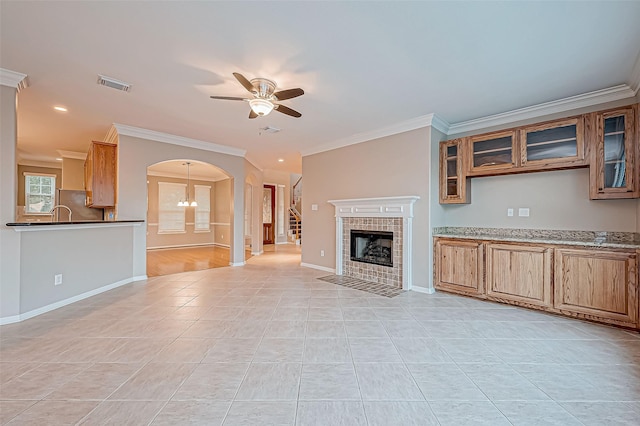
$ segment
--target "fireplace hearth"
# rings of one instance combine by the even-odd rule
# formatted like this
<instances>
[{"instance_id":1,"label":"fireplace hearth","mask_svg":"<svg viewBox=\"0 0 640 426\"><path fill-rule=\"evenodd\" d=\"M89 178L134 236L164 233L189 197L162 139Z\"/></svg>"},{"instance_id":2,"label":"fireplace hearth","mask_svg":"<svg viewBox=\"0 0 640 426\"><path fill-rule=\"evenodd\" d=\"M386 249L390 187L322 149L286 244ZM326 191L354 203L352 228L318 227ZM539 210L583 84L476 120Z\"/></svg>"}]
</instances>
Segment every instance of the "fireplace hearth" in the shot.
<instances>
[{"instance_id":1,"label":"fireplace hearth","mask_svg":"<svg viewBox=\"0 0 640 426\"><path fill-rule=\"evenodd\" d=\"M385 266L389 267L393 267L393 232L362 230L352 230L350 232L350 258L352 261L361 262Z\"/></svg>"}]
</instances>

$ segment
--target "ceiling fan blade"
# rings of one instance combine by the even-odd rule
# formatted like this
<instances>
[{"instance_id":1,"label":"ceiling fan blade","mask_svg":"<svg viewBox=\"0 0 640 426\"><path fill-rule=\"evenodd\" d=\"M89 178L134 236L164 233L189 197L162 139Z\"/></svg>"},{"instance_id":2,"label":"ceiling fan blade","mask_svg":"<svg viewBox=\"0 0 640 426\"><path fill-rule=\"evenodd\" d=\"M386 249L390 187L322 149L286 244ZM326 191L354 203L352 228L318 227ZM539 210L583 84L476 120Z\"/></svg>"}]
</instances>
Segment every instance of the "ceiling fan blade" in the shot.
<instances>
[{"instance_id":1,"label":"ceiling fan blade","mask_svg":"<svg viewBox=\"0 0 640 426\"><path fill-rule=\"evenodd\" d=\"M257 115L253 110L252 108L250 111L250 113L248 118L250 119L254 119L258 117L258 113Z\"/></svg>"},{"instance_id":2,"label":"ceiling fan blade","mask_svg":"<svg viewBox=\"0 0 640 426\"><path fill-rule=\"evenodd\" d=\"M297 97L303 95L304 93L303 89L299 88L295 88L293 89L289 89L276 92L274 95L278 100L285 100Z\"/></svg>"},{"instance_id":3,"label":"ceiling fan blade","mask_svg":"<svg viewBox=\"0 0 640 426\"><path fill-rule=\"evenodd\" d=\"M243 101L247 100L245 98L237 97L218 96L211 96L209 97L213 99L228 100Z\"/></svg>"},{"instance_id":4,"label":"ceiling fan blade","mask_svg":"<svg viewBox=\"0 0 640 426\"><path fill-rule=\"evenodd\" d=\"M298 118L302 116L302 114L297 111L294 110L283 105L277 104L274 109L277 111L290 116Z\"/></svg>"},{"instance_id":5,"label":"ceiling fan blade","mask_svg":"<svg viewBox=\"0 0 640 426\"><path fill-rule=\"evenodd\" d=\"M245 78L242 74L234 72L233 74L236 79L250 92L252 93L256 93L257 89L252 85L250 81Z\"/></svg>"}]
</instances>

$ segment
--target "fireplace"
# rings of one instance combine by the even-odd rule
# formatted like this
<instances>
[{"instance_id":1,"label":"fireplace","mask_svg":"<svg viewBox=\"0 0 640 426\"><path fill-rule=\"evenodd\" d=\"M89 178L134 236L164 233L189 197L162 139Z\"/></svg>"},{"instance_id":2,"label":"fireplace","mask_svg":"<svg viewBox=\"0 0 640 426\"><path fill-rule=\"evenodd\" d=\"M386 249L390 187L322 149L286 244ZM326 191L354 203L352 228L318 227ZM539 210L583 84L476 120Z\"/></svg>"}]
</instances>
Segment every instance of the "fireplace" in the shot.
<instances>
[{"instance_id":1,"label":"fireplace","mask_svg":"<svg viewBox=\"0 0 640 426\"><path fill-rule=\"evenodd\" d=\"M365 230L352 230L350 232L350 258L352 261L361 262L385 266L389 267L393 267L393 232Z\"/></svg>"},{"instance_id":2,"label":"fireplace","mask_svg":"<svg viewBox=\"0 0 640 426\"><path fill-rule=\"evenodd\" d=\"M393 197L329 200L335 207L336 227L336 274L408 290L412 288L412 230L413 204L419 199L418 195ZM390 258L383 262L371 262L368 255L362 256L352 253L352 243L358 248L358 243L353 243L352 231L364 234L364 243L360 242L360 248L367 247L368 242L375 244L372 251L385 252L390 248ZM361 259L353 260L354 254L358 257L365 257L365 263Z\"/></svg>"}]
</instances>

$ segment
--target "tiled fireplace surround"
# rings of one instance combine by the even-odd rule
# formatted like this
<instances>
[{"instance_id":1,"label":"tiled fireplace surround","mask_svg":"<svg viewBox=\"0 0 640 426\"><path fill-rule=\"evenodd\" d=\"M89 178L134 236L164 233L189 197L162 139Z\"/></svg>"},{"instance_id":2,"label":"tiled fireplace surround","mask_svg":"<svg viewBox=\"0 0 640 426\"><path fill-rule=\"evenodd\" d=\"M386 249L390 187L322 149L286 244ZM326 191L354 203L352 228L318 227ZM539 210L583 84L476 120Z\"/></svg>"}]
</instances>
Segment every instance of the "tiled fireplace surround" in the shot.
<instances>
[{"instance_id":1,"label":"tiled fireplace surround","mask_svg":"<svg viewBox=\"0 0 640 426\"><path fill-rule=\"evenodd\" d=\"M333 200L328 201L336 206L336 275L343 275L407 290L411 288L412 280L411 272L413 203L420 197L414 196L394 197ZM350 261L350 233L352 229L357 230L393 232L393 267Z\"/></svg>"},{"instance_id":2,"label":"tiled fireplace surround","mask_svg":"<svg viewBox=\"0 0 640 426\"><path fill-rule=\"evenodd\" d=\"M385 284L402 289L402 247L403 227L401 218L382 218L368 217L364 218L348 217L343 219L342 253L343 275L377 283ZM353 230L380 231L393 232L393 267L379 265L355 261L351 261L350 250L350 231Z\"/></svg>"}]
</instances>

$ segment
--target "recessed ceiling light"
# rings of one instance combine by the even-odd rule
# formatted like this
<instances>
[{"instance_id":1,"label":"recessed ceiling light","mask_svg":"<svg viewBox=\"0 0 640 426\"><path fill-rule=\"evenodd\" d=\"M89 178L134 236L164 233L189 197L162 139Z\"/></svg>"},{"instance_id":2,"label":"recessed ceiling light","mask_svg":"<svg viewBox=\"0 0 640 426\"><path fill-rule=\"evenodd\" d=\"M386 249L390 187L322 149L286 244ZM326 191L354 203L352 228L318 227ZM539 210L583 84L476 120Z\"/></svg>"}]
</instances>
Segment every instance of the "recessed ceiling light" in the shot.
<instances>
[{"instance_id":1,"label":"recessed ceiling light","mask_svg":"<svg viewBox=\"0 0 640 426\"><path fill-rule=\"evenodd\" d=\"M278 158L278 162L282 163L283 161L284 163L284 159L280 158L279 160Z\"/></svg>"},{"instance_id":2,"label":"recessed ceiling light","mask_svg":"<svg viewBox=\"0 0 640 426\"><path fill-rule=\"evenodd\" d=\"M64 159L62 158L56 158L56 161L61 161Z\"/></svg>"},{"instance_id":3,"label":"recessed ceiling light","mask_svg":"<svg viewBox=\"0 0 640 426\"><path fill-rule=\"evenodd\" d=\"M66 112L68 111L66 107L60 106L54 106L54 109L61 112Z\"/></svg>"}]
</instances>

